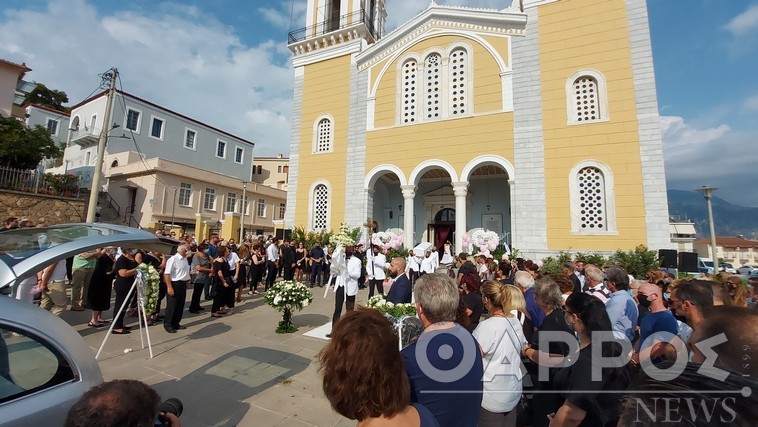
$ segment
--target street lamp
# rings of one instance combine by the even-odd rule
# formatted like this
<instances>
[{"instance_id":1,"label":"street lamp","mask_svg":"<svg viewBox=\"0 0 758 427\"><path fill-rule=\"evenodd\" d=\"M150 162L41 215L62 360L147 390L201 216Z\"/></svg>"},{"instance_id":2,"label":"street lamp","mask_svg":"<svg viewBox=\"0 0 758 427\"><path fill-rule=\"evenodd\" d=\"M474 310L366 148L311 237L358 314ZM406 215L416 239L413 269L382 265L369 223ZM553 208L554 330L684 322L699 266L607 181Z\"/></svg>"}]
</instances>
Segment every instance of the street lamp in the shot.
<instances>
[{"instance_id":1,"label":"street lamp","mask_svg":"<svg viewBox=\"0 0 758 427\"><path fill-rule=\"evenodd\" d=\"M246 198L246 193L247 181L242 181L243 188L243 192L241 204L240 232L239 242L241 245L244 241L244 225Z\"/></svg>"},{"instance_id":2,"label":"street lamp","mask_svg":"<svg viewBox=\"0 0 758 427\"><path fill-rule=\"evenodd\" d=\"M719 188L705 185L696 190L701 192L706 200L709 220L711 243L711 252L713 263L713 274L718 273L719 269L717 253L717 246L711 199L713 193Z\"/></svg>"}]
</instances>

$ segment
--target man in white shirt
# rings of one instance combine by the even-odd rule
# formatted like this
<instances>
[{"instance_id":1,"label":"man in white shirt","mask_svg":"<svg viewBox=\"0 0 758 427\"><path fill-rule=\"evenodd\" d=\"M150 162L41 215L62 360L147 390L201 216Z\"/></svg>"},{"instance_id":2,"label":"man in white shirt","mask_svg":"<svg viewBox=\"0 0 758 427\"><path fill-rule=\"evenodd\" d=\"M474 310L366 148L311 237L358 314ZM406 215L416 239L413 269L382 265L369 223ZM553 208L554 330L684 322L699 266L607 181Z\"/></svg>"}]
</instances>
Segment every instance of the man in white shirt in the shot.
<instances>
[{"instance_id":1,"label":"man in white shirt","mask_svg":"<svg viewBox=\"0 0 758 427\"><path fill-rule=\"evenodd\" d=\"M415 283L415 281L418 277L420 269L419 258L415 255L414 250L410 250L407 260L407 267L411 283Z\"/></svg>"},{"instance_id":2,"label":"man in white shirt","mask_svg":"<svg viewBox=\"0 0 758 427\"><path fill-rule=\"evenodd\" d=\"M164 328L169 333L176 333L178 329L187 329L181 323L183 309L186 299L186 292L190 277L190 267L186 257L187 251L187 244L180 244L177 249L177 253L170 257L166 263L164 274L164 278L167 288L167 305L164 320Z\"/></svg>"},{"instance_id":3,"label":"man in white shirt","mask_svg":"<svg viewBox=\"0 0 758 427\"><path fill-rule=\"evenodd\" d=\"M278 239L274 237L270 245L266 249L267 260L266 261L267 272L265 284L265 290L267 290L274 285L277 275L278 268L279 264L280 253L278 243Z\"/></svg>"},{"instance_id":4,"label":"man in white shirt","mask_svg":"<svg viewBox=\"0 0 758 427\"><path fill-rule=\"evenodd\" d=\"M385 255L380 252L380 248L376 245L372 245L372 250L367 261L367 265L368 275L370 280L369 285L369 298L374 297L374 289L375 287L379 294L384 295L383 284L386 277L384 270L387 263Z\"/></svg>"},{"instance_id":5,"label":"man in white shirt","mask_svg":"<svg viewBox=\"0 0 758 427\"><path fill-rule=\"evenodd\" d=\"M427 250L425 253L425 257L422 259L420 267L420 275L429 274L434 273L435 271L434 259L431 255L431 251Z\"/></svg>"}]
</instances>

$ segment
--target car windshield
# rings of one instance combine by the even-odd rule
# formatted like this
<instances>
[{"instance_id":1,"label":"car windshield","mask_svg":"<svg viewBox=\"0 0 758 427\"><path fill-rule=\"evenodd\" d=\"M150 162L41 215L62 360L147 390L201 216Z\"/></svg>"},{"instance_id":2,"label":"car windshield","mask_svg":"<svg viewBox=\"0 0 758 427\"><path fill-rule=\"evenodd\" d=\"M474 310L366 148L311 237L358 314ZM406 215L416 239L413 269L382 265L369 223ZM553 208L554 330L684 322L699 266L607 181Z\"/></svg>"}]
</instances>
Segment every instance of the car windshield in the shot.
<instances>
[{"instance_id":1,"label":"car windshield","mask_svg":"<svg viewBox=\"0 0 758 427\"><path fill-rule=\"evenodd\" d=\"M69 224L64 225L36 228L22 228L0 233L0 259L11 267L30 257L56 245L90 237L122 235L126 232L92 224Z\"/></svg>"},{"instance_id":2,"label":"car windshield","mask_svg":"<svg viewBox=\"0 0 758 427\"><path fill-rule=\"evenodd\" d=\"M713 261L703 261L704 265L707 267L713 267Z\"/></svg>"}]
</instances>

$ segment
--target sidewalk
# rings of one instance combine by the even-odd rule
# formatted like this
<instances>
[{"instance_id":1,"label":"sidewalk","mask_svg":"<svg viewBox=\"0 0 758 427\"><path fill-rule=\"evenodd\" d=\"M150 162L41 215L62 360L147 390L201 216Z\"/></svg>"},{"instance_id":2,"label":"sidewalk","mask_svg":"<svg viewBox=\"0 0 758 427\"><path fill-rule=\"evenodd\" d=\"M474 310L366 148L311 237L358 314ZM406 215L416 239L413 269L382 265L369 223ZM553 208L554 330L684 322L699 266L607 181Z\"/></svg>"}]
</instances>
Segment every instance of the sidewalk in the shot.
<instances>
[{"instance_id":1,"label":"sidewalk","mask_svg":"<svg viewBox=\"0 0 758 427\"><path fill-rule=\"evenodd\" d=\"M325 300L323 288L314 288L314 303L292 317L299 331L293 334L278 335L274 332L281 315L265 304L261 295L250 296L245 292L243 302L237 305L234 315L216 319L209 317L210 302L203 302L207 314L194 315L185 311L182 323L188 328L169 335L160 324L149 328L155 358L149 359L148 349L140 349L140 336L136 318L127 318L134 327L130 335L111 335L99 359L105 381L122 378L140 380L155 387L164 399L175 396L185 404L181 418L183 427L211 426L354 426L356 421L348 420L333 411L323 394L316 356L325 344L326 340L302 335L329 322L334 308L334 295L331 291ZM106 334L106 328L97 329L86 326L90 313L66 311L62 317L77 329L95 354ZM357 299L359 305L367 300L367 290L360 290ZM113 316L111 311L104 314L105 319Z\"/></svg>"}]
</instances>

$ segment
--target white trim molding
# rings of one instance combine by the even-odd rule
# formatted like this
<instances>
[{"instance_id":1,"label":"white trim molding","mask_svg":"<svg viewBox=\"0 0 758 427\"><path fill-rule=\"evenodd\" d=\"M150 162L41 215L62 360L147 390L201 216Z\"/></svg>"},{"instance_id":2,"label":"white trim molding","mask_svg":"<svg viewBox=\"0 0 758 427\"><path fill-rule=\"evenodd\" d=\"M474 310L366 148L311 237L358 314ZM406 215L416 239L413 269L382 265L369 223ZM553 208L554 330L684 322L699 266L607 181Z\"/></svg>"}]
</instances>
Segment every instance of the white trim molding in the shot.
<instances>
[{"instance_id":1,"label":"white trim molding","mask_svg":"<svg viewBox=\"0 0 758 427\"><path fill-rule=\"evenodd\" d=\"M314 226L315 204L314 196L316 188L321 185L324 185L327 191L326 216L326 227L323 229L319 228L318 230L329 230L331 223L331 213L333 194L332 187L328 180L320 179L313 182L309 188L309 202L307 223L308 225L308 230L316 230Z\"/></svg>"},{"instance_id":2,"label":"white trim molding","mask_svg":"<svg viewBox=\"0 0 758 427\"><path fill-rule=\"evenodd\" d=\"M578 163L570 170L568 178L571 222L571 233L578 235L617 235L615 196L615 190L613 174L610 168L605 163L595 160L589 159ZM581 222L579 184L577 177L579 172L583 169L589 167L597 168L603 175L604 190L604 214L606 226L605 230L591 229L581 229Z\"/></svg>"},{"instance_id":3,"label":"white trim molding","mask_svg":"<svg viewBox=\"0 0 758 427\"><path fill-rule=\"evenodd\" d=\"M454 168L448 163L439 159L430 159L418 164L411 174L408 182L412 185L418 185L419 182L422 175L429 170L437 168L445 170L449 175L452 183L458 181L458 176Z\"/></svg>"},{"instance_id":4,"label":"white trim molding","mask_svg":"<svg viewBox=\"0 0 758 427\"><path fill-rule=\"evenodd\" d=\"M574 73L567 79L565 84L567 113L567 125L579 125L592 123L605 122L610 121L607 92L606 79L602 73L593 69L583 69ZM575 81L584 76L588 76L593 78L597 82L596 100L596 104L598 111L598 117L592 120L582 121L577 120L577 107L575 103L575 92L574 85Z\"/></svg>"},{"instance_id":5,"label":"white trim molding","mask_svg":"<svg viewBox=\"0 0 758 427\"><path fill-rule=\"evenodd\" d=\"M311 154L317 154L332 153L334 150L334 130L336 124L334 118L331 114L326 113L321 115L315 119L313 123L312 134L312 147ZM325 119L329 121L330 125L329 132L329 149L322 151L318 151L319 124Z\"/></svg>"},{"instance_id":6,"label":"white trim molding","mask_svg":"<svg viewBox=\"0 0 758 427\"><path fill-rule=\"evenodd\" d=\"M143 112L140 110L130 106L126 106L124 113L123 125L123 129L128 130L136 134L140 134L141 125L143 117ZM136 125L136 129L131 129L128 127L129 111L133 111L138 113L137 123Z\"/></svg>"},{"instance_id":7,"label":"white trim molding","mask_svg":"<svg viewBox=\"0 0 758 427\"><path fill-rule=\"evenodd\" d=\"M151 114L151 117L148 132L148 137L162 141L164 140L165 131L166 125L166 121L164 118ZM153 128L153 124L155 120L159 120L162 124L161 126L160 135L157 137L152 134Z\"/></svg>"},{"instance_id":8,"label":"white trim molding","mask_svg":"<svg viewBox=\"0 0 758 427\"><path fill-rule=\"evenodd\" d=\"M382 176L386 174L391 173L395 174L398 178L400 182L400 187L407 185L407 181L402 171L396 166L389 164L382 164L375 167L370 171L368 172L364 181L364 189L373 189L376 184L377 180Z\"/></svg>"},{"instance_id":9,"label":"white trim molding","mask_svg":"<svg viewBox=\"0 0 758 427\"><path fill-rule=\"evenodd\" d=\"M507 179L510 181L515 179L515 168L509 161L499 156L493 155L481 155L469 161L462 171L461 176L461 181L470 181L471 175L478 167L488 165L493 165L501 167L506 173L508 175Z\"/></svg>"}]
</instances>

